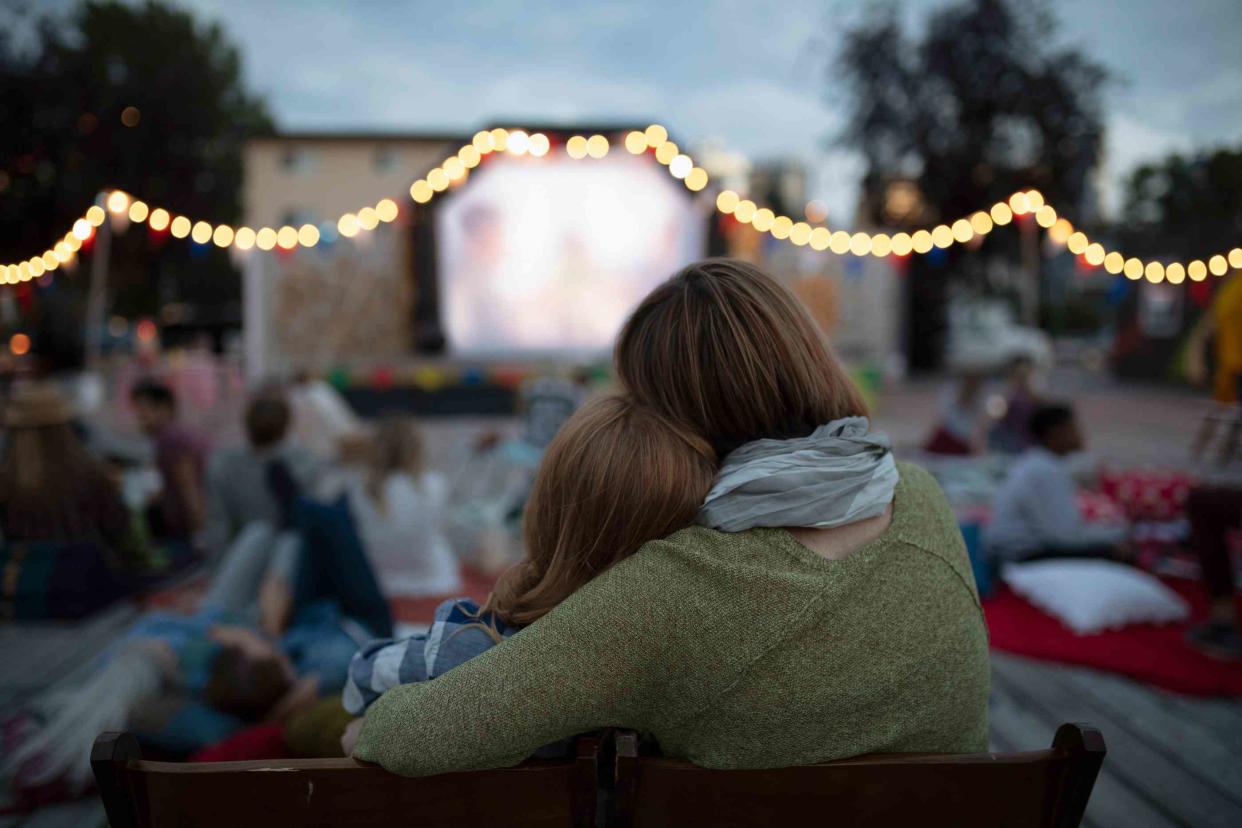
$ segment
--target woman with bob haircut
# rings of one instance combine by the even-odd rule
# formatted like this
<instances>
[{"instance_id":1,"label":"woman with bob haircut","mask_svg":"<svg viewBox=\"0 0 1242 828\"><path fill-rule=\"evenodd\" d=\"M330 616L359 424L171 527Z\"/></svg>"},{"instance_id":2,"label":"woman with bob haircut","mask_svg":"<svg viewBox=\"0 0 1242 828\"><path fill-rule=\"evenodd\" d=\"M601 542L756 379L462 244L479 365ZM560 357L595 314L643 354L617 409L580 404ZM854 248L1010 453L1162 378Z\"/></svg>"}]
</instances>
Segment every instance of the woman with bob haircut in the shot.
<instances>
[{"instance_id":1,"label":"woman with bob haircut","mask_svg":"<svg viewBox=\"0 0 1242 828\"><path fill-rule=\"evenodd\" d=\"M664 753L714 768L765 768L815 763L868 753L985 751L989 670L986 631L961 533L941 490L924 470L895 462L885 437L870 430L863 401L806 312L789 291L750 264L717 258L690 265L651 293L632 314L618 339L614 358L619 379L631 397L706 440L722 463L693 525L653 542L604 571L512 638L432 682L393 687L370 707L353 755L408 776L513 765L541 746L573 734L609 726L629 727L652 735Z\"/></svg>"}]
</instances>

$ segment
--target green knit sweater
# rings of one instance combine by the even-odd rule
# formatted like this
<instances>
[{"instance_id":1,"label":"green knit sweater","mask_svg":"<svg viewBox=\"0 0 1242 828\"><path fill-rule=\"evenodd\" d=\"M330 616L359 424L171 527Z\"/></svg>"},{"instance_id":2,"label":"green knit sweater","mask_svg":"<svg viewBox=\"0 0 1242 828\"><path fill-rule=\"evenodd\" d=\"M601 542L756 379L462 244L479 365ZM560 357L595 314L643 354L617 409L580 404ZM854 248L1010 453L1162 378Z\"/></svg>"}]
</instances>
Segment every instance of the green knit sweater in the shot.
<instances>
[{"instance_id":1,"label":"green knit sweater","mask_svg":"<svg viewBox=\"0 0 1242 828\"><path fill-rule=\"evenodd\" d=\"M805 548L783 529L757 529L732 534L694 527L650 544L597 578L525 630L431 682L396 686L370 707L354 755L402 775L420 775L512 765L562 737L614 725L653 734L664 753L716 768L762 768L812 763L874 752L972 752L986 750L989 671L986 631L962 537L941 490L922 468L900 463L891 524L882 536L842 560L830 561Z\"/></svg>"}]
</instances>

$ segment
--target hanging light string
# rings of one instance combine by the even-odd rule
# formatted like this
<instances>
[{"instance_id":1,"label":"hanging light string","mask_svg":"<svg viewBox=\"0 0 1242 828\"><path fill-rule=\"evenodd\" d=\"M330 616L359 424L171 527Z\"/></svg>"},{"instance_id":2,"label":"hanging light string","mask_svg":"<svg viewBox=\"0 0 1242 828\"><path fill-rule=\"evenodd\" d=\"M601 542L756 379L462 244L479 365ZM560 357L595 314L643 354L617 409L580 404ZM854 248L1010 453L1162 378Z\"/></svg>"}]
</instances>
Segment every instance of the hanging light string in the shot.
<instances>
[{"instance_id":1,"label":"hanging light string","mask_svg":"<svg viewBox=\"0 0 1242 828\"><path fill-rule=\"evenodd\" d=\"M858 256L905 256L968 243L1029 214L1046 232L1049 240L1082 257L1090 266L1103 266L1108 273L1153 282L1203 281L1210 274L1223 277L1230 267L1242 269L1242 247L1201 260L1165 263L1126 256L1090 239L1048 205L1039 190L1017 191L1006 200L935 228L893 234L840 231L779 215L730 190L722 190L715 199L716 210L775 238L816 250ZM112 213L179 239L189 237L196 243L247 251L315 247L322 238L319 225L311 224L253 229L199 221L132 198L123 191L113 190L72 224L71 229L46 252L20 263L0 265L0 284L15 284L37 279L73 261L80 247ZM497 128L477 132L470 141L409 187L409 197L420 205L463 182L490 153L542 157L551 151L551 140L543 133ZM657 161L694 193L705 189L710 176L672 141L664 127L655 123L644 130L629 131L622 141L625 151L637 156L652 151ZM335 230L348 239L396 219L400 210L394 199L384 198L374 205L341 215ZM564 151L573 160L605 158L612 146L603 134L574 135L565 142Z\"/></svg>"}]
</instances>

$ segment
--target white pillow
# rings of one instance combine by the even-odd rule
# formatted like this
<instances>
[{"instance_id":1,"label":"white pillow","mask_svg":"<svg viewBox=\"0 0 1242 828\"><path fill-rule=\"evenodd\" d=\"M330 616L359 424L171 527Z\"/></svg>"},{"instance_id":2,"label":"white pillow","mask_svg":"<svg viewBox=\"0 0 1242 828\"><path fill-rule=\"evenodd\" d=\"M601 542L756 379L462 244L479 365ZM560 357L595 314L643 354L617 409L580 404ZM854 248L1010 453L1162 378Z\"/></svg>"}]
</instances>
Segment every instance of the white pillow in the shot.
<instances>
[{"instance_id":1,"label":"white pillow","mask_svg":"<svg viewBox=\"0 0 1242 828\"><path fill-rule=\"evenodd\" d=\"M1088 635L1107 629L1117 629L1133 623L1164 623L1182 620L1188 616L1189 608L1185 601L1154 577L1135 568L1112 561L1087 559L1057 559L1005 565L1001 577L1015 592L1060 621L1078 635Z\"/></svg>"}]
</instances>

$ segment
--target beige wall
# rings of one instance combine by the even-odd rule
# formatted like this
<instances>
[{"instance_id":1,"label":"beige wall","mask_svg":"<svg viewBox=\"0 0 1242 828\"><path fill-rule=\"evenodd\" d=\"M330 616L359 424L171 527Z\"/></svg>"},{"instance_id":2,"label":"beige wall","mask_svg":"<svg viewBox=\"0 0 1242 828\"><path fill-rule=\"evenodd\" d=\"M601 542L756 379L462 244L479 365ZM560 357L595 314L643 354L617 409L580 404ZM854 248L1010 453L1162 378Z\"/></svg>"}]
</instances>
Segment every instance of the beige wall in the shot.
<instances>
[{"instance_id":1,"label":"beige wall","mask_svg":"<svg viewBox=\"0 0 1242 828\"><path fill-rule=\"evenodd\" d=\"M354 212L389 196L400 204L408 202L410 184L459 148L460 143L442 139L392 138L328 138L300 139L296 136L252 139L245 149L244 210L247 224L253 227L269 226L279 227L290 213L302 213L312 222L335 221L344 212ZM285 165L286 154L291 151L298 155L300 162L291 169ZM392 161L383 167L376 162L381 151L388 154Z\"/></svg>"}]
</instances>

